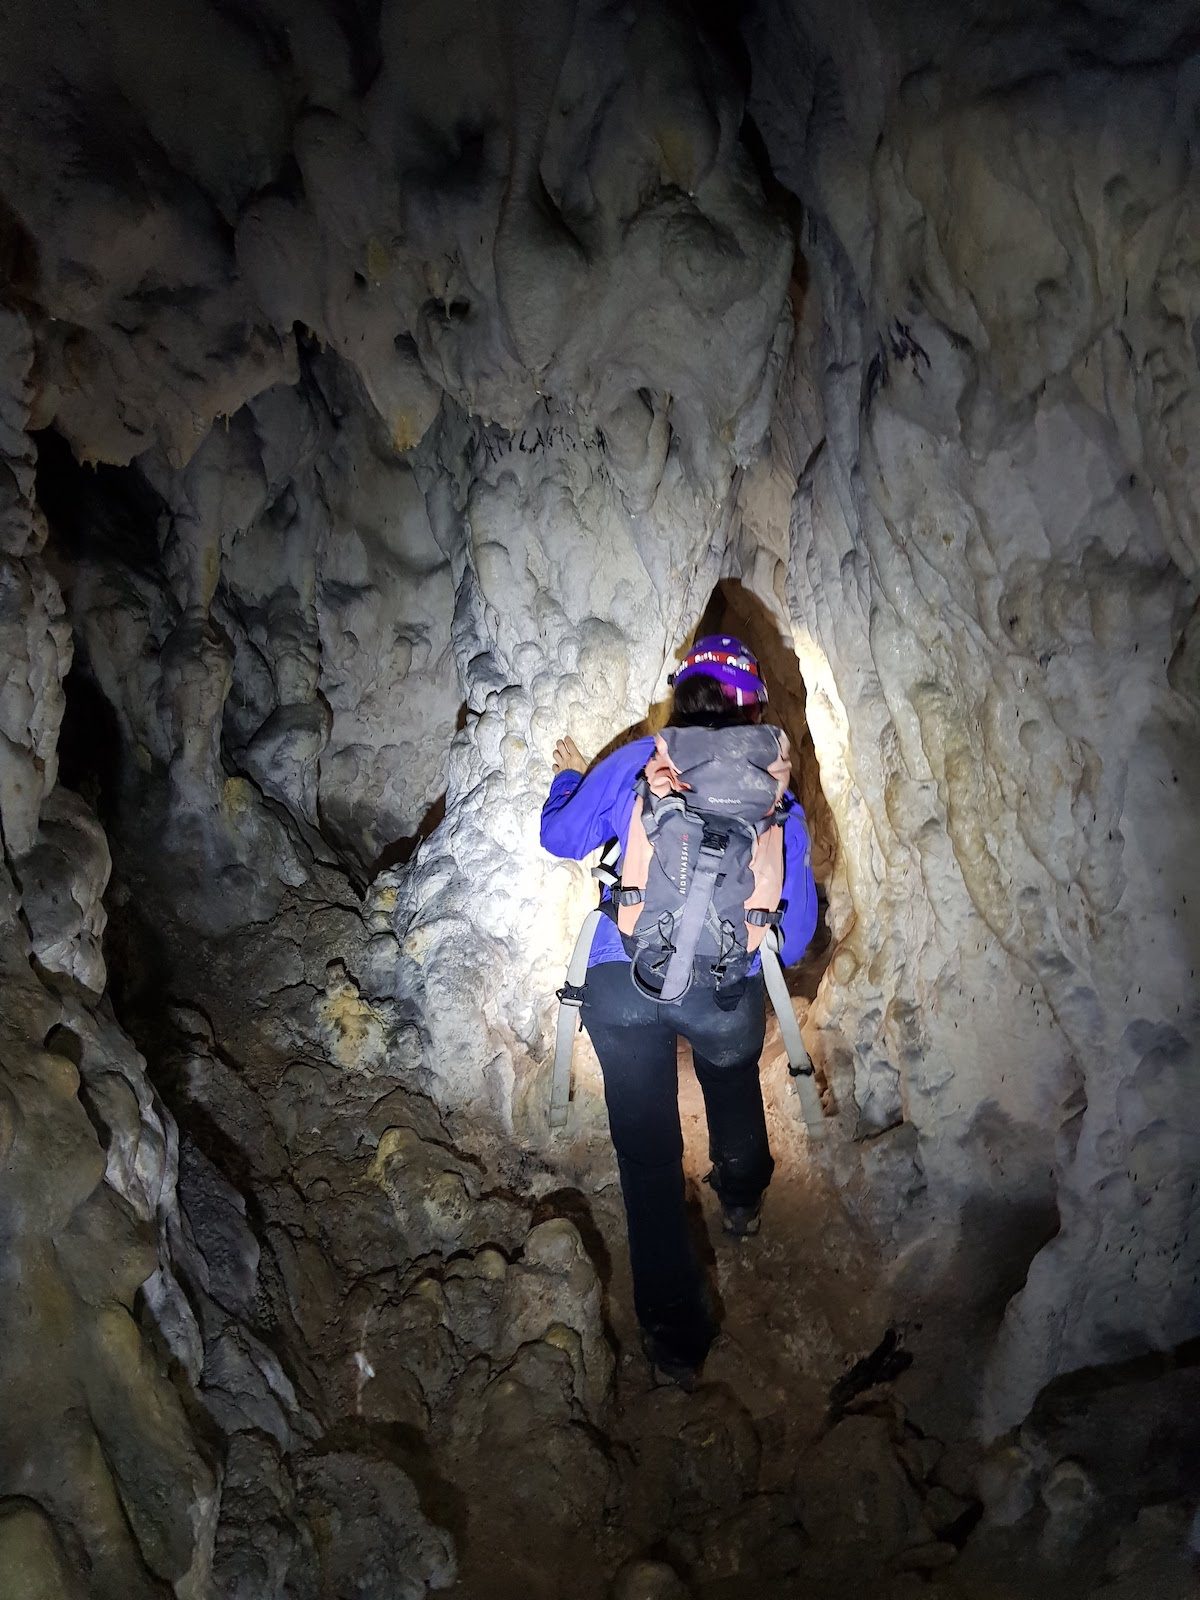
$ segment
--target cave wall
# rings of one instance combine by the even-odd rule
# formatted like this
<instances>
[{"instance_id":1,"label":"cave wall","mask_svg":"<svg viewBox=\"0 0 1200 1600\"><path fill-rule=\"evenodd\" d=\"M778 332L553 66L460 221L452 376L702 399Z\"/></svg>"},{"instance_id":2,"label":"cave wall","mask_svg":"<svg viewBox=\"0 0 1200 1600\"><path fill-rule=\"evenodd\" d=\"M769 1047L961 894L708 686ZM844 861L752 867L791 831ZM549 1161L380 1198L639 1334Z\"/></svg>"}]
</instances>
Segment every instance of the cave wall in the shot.
<instances>
[{"instance_id":1,"label":"cave wall","mask_svg":"<svg viewBox=\"0 0 1200 1600\"><path fill-rule=\"evenodd\" d=\"M610 1387L595 1274L569 1226L539 1234L532 1198L558 1181L542 1128L552 993L589 886L581 868L544 859L535 832L555 738L568 729L589 754L641 719L719 580L737 580L795 649L824 797L833 957L805 1031L831 1092L832 1168L857 1215L891 1246L897 1304L962 1303L958 1379L912 1398L992 1437L1018 1425L1055 1375L1177 1345L1196 1332L1196 778L1196 77L1181 8L1009 18L996 8L880 10L772 0L748 8L740 62L673 6L217 6L179 0L153 29L134 6L83 6L5 7L0 133L2 553L6 1234L33 1299L10 1303L5 1386L18 1390L50 1337L72 1353L5 1415L10 1459L41 1464L0 1487L0 1552L62 1582L91 1561L96 1592L134 1594L342 1579L322 1529L344 1518L351 1550L385 1548L421 1593L454 1580L453 1543L396 1465L364 1471L353 1428L449 1429L450 1450L510 1449L544 1425L561 1453L526 1461L533 1495L564 1479L555 1539L615 1491L591 1429ZM113 715L103 832L82 797L55 784L58 732L71 660ZM33 502L38 436L52 540ZM107 950L125 1030L105 998ZM131 1442L113 1419L151 1418ZM44 1193L51 1151L67 1177Z\"/></svg>"},{"instance_id":2,"label":"cave wall","mask_svg":"<svg viewBox=\"0 0 1200 1600\"><path fill-rule=\"evenodd\" d=\"M42 556L46 525L34 502L34 455L27 433L34 344L24 318L6 309L0 316L3 369L3 643L6 673L0 746L0 971L4 1000L0 1013L0 1224L4 1266L1 1386L5 1394L0 1476L0 1568L10 1592L149 1596L187 1587L202 1576L216 1514L217 1475L178 1394L133 1314L140 1290L164 1349L196 1375L201 1341L193 1313L172 1273L164 1236L173 1206L177 1150L173 1125L150 1087L144 1062L101 999L108 979L102 946L110 856L103 831L80 798L56 784L56 745L71 644L60 591Z\"/></svg>"},{"instance_id":3,"label":"cave wall","mask_svg":"<svg viewBox=\"0 0 1200 1600\"><path fill-rule=\"evenodd\" d=\"M556 1171L494 1134L541 1135L552 991L587 878L539 852L535 818L562 728L593 750L641 718L720 571L736 470L759 450L792 329L783 305L794 240L767 205L742 145L737 82L685 15L666 7L394 8L255 7L240 14L187 0L149 29L140 8L6 7L0 157L6 312L6 671L0 801L8 878L5 1084L14 1108L3 1199L27 1298L13 1303L3 1447L6 1570L55 1594L338 1594L369 1569L374 1592L422 1594L455 1581L455 1536L425 1511L395 1440L410 1438L422 1483L445 1471L471 1505L498 1450L513 1467L512 1539L536 1509L546 1562L613 1499L614 1474L595 1429L612 1381L596 1274L571 1223L535 1212ZM93 804L55 784L56 738L73 654L72 766ZM36 1174L61 1151L65 1181L48 1207ZM32 503L37 436L52 540ZM64 1359L37 1385L38 1352L57 1337Z\"/></svg>"},{"instance_id":4,"label":"cave wall","mask_svg":"<svg viewBox=\"0 0 1200 1600\"><path fill-rule=\"evenodd\" d=\"M382 18L364 88L363 32L313 6L281 17L268 5L249 13L240 29L197 4L175 18L196 51L167 65L131 9L87 21L68 8L21 19L10 40L3 187L35 278L40 315L38 424L54 426L80 461L132 462L161 499L158 557L139 570L82 552L69 587L85 666L117 709L124 738L151 780L170 775L170 827L202 874L181 870L198 926L269 912L302 868L264 852L262 824L231 776L287 809L311 847L344 863L359 882L409 856L445 807L447 822L406 881L397 912L409 930L408 991L427 1000L427 1060L447 1099L485 1103L506 1121L546 1037L546 1005L581 893L579 872L546 869L532 827L556 731L567 724L590 750L639 718L719 571L732 475L760 443L791 328L782 308L793 241L768 208L737 133L741 106L735 81L683 13L533 6L508 16L481 6L464 30L431 6L398 8ZM120 137L100 151L93 127L118 105ZM482 64L520 62L520 92ZM221 126L210 138L188 111L202 102ZM530 949L525 929L541 916L553 935ZM62 82L77 86L55 117Z\"/></svg>"},{"instance_id":5,"label":"cave wall","mask_svg":"<svg viewBox=\"0 0 1200 1600\"><path fill-rule=\"evenodd\" d=\"M1182 40L1187 8L1009 16L989 7L860 14L850 30L840 8L782 3L755 8L751 106L779 177L807 208L802 246L812 282L772 440L795 474L787 589L822 779L843 847L831 896L836 953L810 1022L813 1047L870 1141L863 1174L872 1203L889 1190L904 1284L946 1271L959 1289L992 1273L992 1313L1012 1294L981 1384L980 1425L996 1434L1015 1424L1054 1374L1180 1343L1197 1328L1195 1209L1198 923L1195 422L1197 372L1196 68Z\"/></svg>"}]
</instances>

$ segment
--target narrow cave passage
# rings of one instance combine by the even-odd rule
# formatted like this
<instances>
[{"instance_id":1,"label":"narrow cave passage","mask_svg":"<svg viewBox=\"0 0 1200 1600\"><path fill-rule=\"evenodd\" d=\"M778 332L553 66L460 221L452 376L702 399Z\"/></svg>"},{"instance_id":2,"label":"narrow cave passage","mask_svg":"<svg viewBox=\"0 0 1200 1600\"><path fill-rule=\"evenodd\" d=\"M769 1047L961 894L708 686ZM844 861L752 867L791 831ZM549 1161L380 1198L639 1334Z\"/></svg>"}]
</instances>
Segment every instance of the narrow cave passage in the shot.
<instances>
[{"instance_id":1,"label":"narrow cave passage","mask_svg":"<svg viewBox=\"0 0 1200 1600\"><path fill-rule=\"evenodd\" d=\"M613 0L171 0L12 0L0 71L0 1600L891 1600L1192 1600L1200 1551L1199 840L1197 56L1195 0L1081 0L1070 6ZM681 1075L684 1190L722 1331L693 1392L660 1381L639 1339L616 1157L597 1078L560 1139L542 1105L563 961L592 880L539 841L556 740L567 730L587 753L645 716L665 654L694 630L734 632L756 650L791 742L821 903L817 938L788 981L830 1094L820 1141L797 1118L776 1033L759 1060L774 1173L756 1236L725 1235L697 1080Z\"/></svg>"}]
</instances>

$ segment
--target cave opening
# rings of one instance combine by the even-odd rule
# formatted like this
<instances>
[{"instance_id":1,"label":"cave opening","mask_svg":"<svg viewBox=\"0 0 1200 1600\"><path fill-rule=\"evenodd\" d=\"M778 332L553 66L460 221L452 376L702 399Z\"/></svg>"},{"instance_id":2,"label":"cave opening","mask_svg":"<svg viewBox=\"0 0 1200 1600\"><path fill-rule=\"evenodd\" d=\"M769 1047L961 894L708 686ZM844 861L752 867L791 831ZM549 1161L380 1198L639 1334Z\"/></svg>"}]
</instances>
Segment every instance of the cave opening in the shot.
<instances>
[{"instance_id":1,"label":"cave opening","mask_svg":"<svg viewBox=\"0 0 1200 1600\"><path fill-rule=\"evenodd\" d=\"M58 740L60 781L86 799L110 831L119 823L122 786L130 780L133 754L111 695L107 693L89 656L88 641L76 626L83 609L71 607L76 586L108 581L132 594L143 583L154 583L161 565L160 532L166 507L136 464L81 463L67 438L51 426L33 434L37 446L35 501L47 525L46 559L64 594L72 624L72 661L63 683L64 702Z\"/></svg>"}]
</instances>

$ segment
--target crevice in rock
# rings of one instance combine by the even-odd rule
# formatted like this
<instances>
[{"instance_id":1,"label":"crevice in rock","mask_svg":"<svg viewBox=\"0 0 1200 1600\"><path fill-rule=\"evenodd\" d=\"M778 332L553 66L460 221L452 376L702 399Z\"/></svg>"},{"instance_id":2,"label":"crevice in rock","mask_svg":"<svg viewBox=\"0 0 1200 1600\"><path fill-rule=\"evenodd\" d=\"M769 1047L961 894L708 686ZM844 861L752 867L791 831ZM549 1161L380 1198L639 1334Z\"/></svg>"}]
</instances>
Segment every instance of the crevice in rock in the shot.
<instances>
[{"instance_id":1,"label":"crevice in rock","mask_svg":"<svg viewBox=\"0 0 1200 1600\"><path fill-rule=\"evenodd\" d=\"M73 569L83 562L110 563L130 567L144 576L154 576L160 568L159 523L167 507L136 465L116 466L101 461L89 466L79 462L69 442L52 426L31 435L37 450L36 500L46 517L51 536L48 553L68 582Z\"/></svg>"},{"instance_id":2,"label":"crevice in rock","mask_svg":"<svg viewBox=\"0 0 1200 1600\"><path fill-rule=\"evenodd\" d=\"M116 712L83 663L77 659L64 681L65 708L59 736L59 778L64 786L75 791L91 807L106 826L113 820L119 806L120 794L125 775L126 752Z\"/></svg>"},{"instance_id":3,"label":"crevice in rock","mask_svg":"<svg viewBox=\"0 0 1200 1600\"><path fill-rule=\"evenodd\" d=\"M393 868L407 865L418 847L432 834L445 817L447 796L444 792L432 802L414 833L395 841L384 849L371 866L367 874L368 881Z\"/></svg>"}]
</instances>

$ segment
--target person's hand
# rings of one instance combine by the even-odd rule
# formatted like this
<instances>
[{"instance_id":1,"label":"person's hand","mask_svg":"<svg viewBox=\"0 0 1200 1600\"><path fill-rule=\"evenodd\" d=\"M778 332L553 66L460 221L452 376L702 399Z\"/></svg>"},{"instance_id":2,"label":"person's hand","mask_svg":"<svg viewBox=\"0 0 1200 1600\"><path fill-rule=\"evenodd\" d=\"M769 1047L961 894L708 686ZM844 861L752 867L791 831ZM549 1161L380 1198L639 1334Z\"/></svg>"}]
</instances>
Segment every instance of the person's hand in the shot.
<instances>
[{"instance_id":1,"label":"person's hand","mask_svg":"<svg viewBox=\"0 0 1200 1600\"><path fill-rule=\"evenodd\" d=\"M564 771L575 771L582 774L586 771L587 764L570 735L560 739L555 746L553 758L553 770L556 775Z\"/></svg>"}]
</instances>

